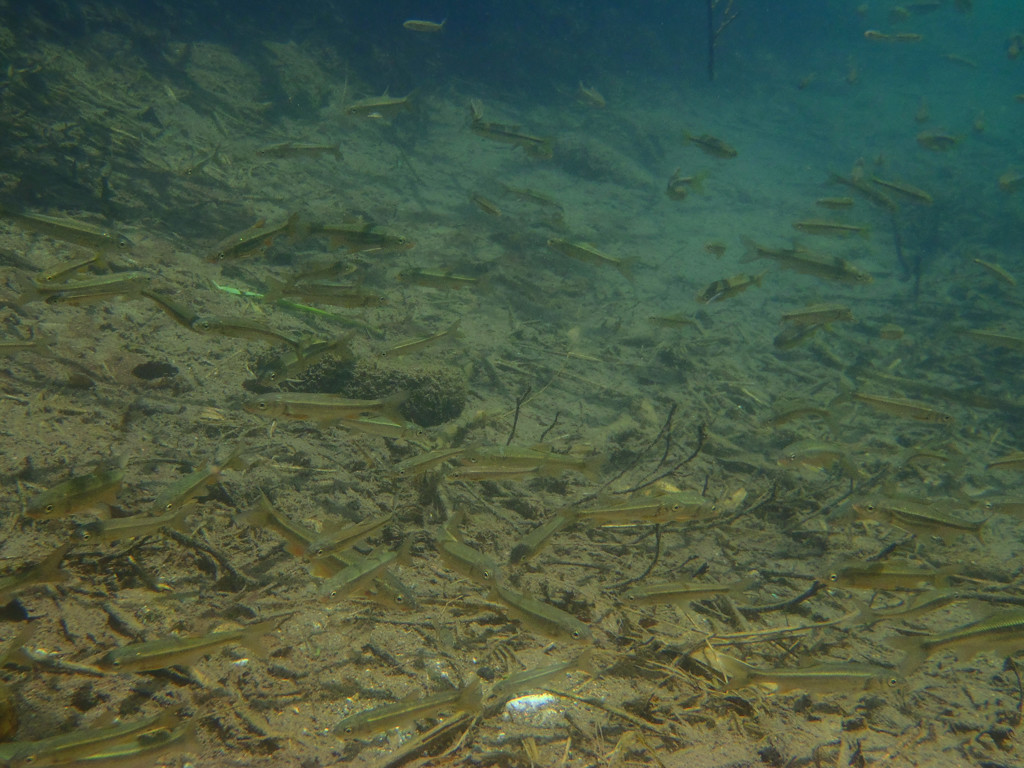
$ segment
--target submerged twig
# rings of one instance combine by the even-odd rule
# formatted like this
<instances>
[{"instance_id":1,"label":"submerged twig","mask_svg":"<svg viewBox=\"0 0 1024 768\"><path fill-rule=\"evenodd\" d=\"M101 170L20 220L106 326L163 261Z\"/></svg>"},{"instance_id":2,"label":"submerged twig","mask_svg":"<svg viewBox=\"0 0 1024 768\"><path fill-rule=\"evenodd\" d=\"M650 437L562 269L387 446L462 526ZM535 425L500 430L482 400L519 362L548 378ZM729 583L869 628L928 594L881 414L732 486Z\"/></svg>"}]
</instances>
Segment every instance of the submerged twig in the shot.
<instances>
[{"instance_id":1,"label":"submerged twig","mask_svg":"<svg viewBox=\"0 0 1024 768\"><path fill-rule=\"evenodd\" d=\"M522 405L532 391L532 386L528 385L524 391L516 400L514 415L511 430L506 445L507 446L511 444L514 438L517 429L518 421Z\"/></svg>"}]
</instances>

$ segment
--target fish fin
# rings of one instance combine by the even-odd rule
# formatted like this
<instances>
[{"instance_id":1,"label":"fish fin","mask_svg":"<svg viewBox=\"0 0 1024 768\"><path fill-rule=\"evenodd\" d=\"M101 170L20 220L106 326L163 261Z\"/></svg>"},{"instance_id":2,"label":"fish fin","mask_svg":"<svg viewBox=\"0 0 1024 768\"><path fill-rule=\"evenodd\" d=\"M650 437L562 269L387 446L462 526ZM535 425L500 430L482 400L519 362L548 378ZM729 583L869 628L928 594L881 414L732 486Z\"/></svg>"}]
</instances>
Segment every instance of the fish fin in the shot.
<instances>
[{"instance_id":1,"label":"fish fin","mask_svg":"<svg viewBox=\"0 0 1024 768\"><path fill-rule=\"evenodd\" d=\"M616 264L616 267L622 276L627 279L630 283L634 282L633 269L634 265L639 264L639 257L634 256L620 261Z\"/></svg>"},{"instance_id":2,"label":"fish fin","mask_svg":"<svg viewBox=\"0 0 1024 768\"><path fill-rule=\"evenodd\" d=\"M736 658L721 653L714 650L708 657L714 667L727 678L723 688L728 689L744 687L749 681L754 667Z\"/></svg>"},{"instance_id":3,"label":"fish fin","mask_svg":"<svg viewBox=\"0 0 1024 768\"><path fill-rule=\"evenodd\" d=\"M472 681L463 688L461 693L455 703L455 708L461 712L471 712L478 709L482 706L483 694L479 677L474 677Z\"/></svg>"},{"instance_id":4,"label":"fish fin","mask_svg":"<svg viewBox=\"0 0 1024 768\"><path fill-rule=\"evenodd\" d=\"M400 390L381 401L381 407L375 412L379 416L390 420L398 424L403 424L406 420L400 409L402 405L409 399L411 393L407 390Z\"/></svg>"},{"instance_id":5,"label":"fish fin","mask_svg":"<svg viewBox=\"0 0 1024 768\"><path fill-rule=\"evenodd\" d=\"M601 473L607 461L607 457L603 454L597 454L586 459L583 466L578 471L589 479L594 480L599 479Z\"/></svg>"},{"instance_id":6,"label":"fish fin","mask_svg":"<svg viewBox=\"0 0 1024 768\"><path fill-rule=\"evenodd\" d=\"M262 301L268 303L273 303L284 297L286 291L291 287L292 283L278 280L275 278L267 276L264 280L268 286L268 290L263 294Z\"/></svg>"},{"instance_id":7,"label":"fish fin","mask_svg":"<svg viewBox=\"0 0 1024 768\"><path fill-rule=\"evenodd\" d=\"M923 639L919 636L900 636L887 639L888 644L896 650L904 653L904 657L901 661L898 668L901 677L905 677L918 669L927 657L927 653L925 649Z\"/></svg>"}]
</instances>

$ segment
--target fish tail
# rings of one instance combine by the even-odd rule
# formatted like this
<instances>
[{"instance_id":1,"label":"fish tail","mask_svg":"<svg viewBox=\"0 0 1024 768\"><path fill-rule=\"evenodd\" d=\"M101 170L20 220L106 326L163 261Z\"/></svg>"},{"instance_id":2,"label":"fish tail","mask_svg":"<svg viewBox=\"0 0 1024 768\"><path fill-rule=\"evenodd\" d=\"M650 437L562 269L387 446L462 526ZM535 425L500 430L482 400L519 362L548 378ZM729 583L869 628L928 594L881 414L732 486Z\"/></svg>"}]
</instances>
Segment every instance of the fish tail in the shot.
<instances>
[{"instance_id":1,"label":"fish tail","mask_svg":"<svg viewBox=\"0 0 1024 768\"><path fill-rule=\"evenodd\" d=\"M714 663L718 669L727 679L724 687L727 689L744 687L749 680L754 668L742 661L733 657L723 654L715 652L713 656Z\"/></svg>"},{"instance_id":2,"label":"fish tail","mask_svg":"<svg viewBox=\"0 0 1024 768\"><path fill-rule=\"evenodd\" d=\"M887 641L896 650L904 652L904 656L898 667L900 676L905 677L918 669L927 657L927 652L921 638L909 636L891 638Z\"/></svg>"},{"instance_id":3,"label":"fish tail","mask_svg":"<svg viewBox=\"0 0 1024 768\"><path fill-rule=\"evenodd\" d=\"M757 244L750 238L746 236L741 236L741 242L746 251L741 261L744 263L757 260L761 258Z\"/></svg>"},{"instance_id":4,"label":"fish tail","mask_svg":"<svg viewBox=\"0 0 1024 768\"><path fill-rule=\"evenodd\" d=\"M634 283L633 266L639 262L638 257L631 257L620 261L615 265L621 275L631 283Z\"/></svg>"},{"instance_id":5,"label":"fish tail","mask_svg":"<svg viewBox=\"0 0 1024 768\"><path fill-rule=\"evenodd\" d=\"M595 480L599 479L602 470L608 458L602 454L598 454L591 457L588 457L579 472L590 479Z\"/></svg>"},{"instance_id":6,"label":"fish tail","mask_svg":"<svg viewBox=\"0 0 1024 768\"><path fill-rule=\"evenodd\" d=\"M36 566L36 576L34 580L38 583L53 583L65 581L67 577L64 571L60 570L60 565L67 553L73 546L73 542L68 542L53 551Z\"/></svg>"},{"instance_id":7,"label":"fish tail","mask_svg":"<svg viewBox=\"0 0 1024 768\"><path fill-rule=\"evenodd\" d=\"M255 507L242 512L235 516L235 522L241 523L255 527L261 527L266 525L273 511L273 504L262 490L260 490L260 497Z\"/></svg>"},{"instance_id":8,"label":"fish tail","mask_svg":"<svg viewBox=\"0 0 1024 768\"><path fill-rule=\"evenodd\" d=\"M409 399L410 395L409 390L402 390L394 394L383 400L382 404L379 410L379 415L392 421L400 424L405 422L405 416L401 413L400 406Z\"/></svg>"}]
</instances>

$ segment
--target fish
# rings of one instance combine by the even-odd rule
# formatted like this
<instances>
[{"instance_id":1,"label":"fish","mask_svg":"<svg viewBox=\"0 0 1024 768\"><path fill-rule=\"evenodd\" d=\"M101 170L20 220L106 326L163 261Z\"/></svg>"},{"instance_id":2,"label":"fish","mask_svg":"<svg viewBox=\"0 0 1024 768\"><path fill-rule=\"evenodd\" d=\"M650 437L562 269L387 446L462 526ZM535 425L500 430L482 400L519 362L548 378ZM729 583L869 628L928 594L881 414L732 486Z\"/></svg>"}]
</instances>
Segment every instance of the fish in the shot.
<instances>
[{"instance_id":1,"label":"fish","mask_svg":"<svg viewBox=\"0 0 1024 768\"><path fill-rule=\"evenodd\" d=\"M818 206L834 210L849 208L854 205L854 201L852 197L827 197L818 199L814 202Z\"/></svg>"},{"instance_id":2,"label":"fish","mask_svg":"<svg viewBox=\"0 0 1024 768\"><path fill-rule=\"evenodd\" d=\"M293 520L279 511L267 497L261 489L260 496L256 506L235 516L237 522L256 527L268 528L279 536L284 539L287 545L286 550L292 555L298 557L306 554L310 544L318 538L319 534L311 528Z\"/></svg>"},{"instance_id":3,"label":"fish","mask_svg":"<svg viewBox=\"0 0 1024 768\"><path fill-rule=\"evenodd\" d=\"M84 278L62 283L44 283L34 280L25 280L18 274L16 278L22 290L16 301L19 306L37 300L42 300L49 304L81 304L109 299L115 296L138 296L148 284L151 275L137 271L126 271Z\"/></svg>"},{"instance_id":4,"label":"fish","mask_svg":"<svg viewBox=\"0 0 1024 768\"><path fill-rule=\"evenodd\" d=\"M689 315L681 312L670 315L651 315L646 318L653 325L664 328L681 328L693 325L696 323L695 319Z\"/></svg>"},{"instance_id":5,"label":"fish","mask_svg":"<svg viewBox=\"0 0 1024 768\"><path fill-rule=\"evenodd\" d=\"M950 504L942 501L929 502L907 499L890 499L882 497L876 497L857 502L852 505L859 519L868 519L883 522L917 535L940 536L948 545L958 536L964 534L970 535L982 542L982 532L988 520L967 520L949 512Z\"/></svg>"},{"instance_id":6,"label":"fish","mask_svg":"<svg viewBox=\"0 0 1024 768\"><path fill-rule=\"evenodd\" d=\"M701 303L709 303L734 297L745 291L752 286L760 287L767 270L753 276L743 273L714 281L697 293L697 301Z\"/></svg>"},{"instance_id":7,"label":"fish","mask_svg":"<svg viewBox=\"0 0 1024 768\"><path fill-rule=\"evenodd\" d=\"M816 253L802 248L771 248L760 245L744 237L743 241L748 251L746 261L764 258L772 259L782 268L813 276L821 279L850 284L870 284L874 279L869 273L857 267L844 259L832 255Z\"/></svg>"},{"instance_id":8,"label":"fish","mask_svg":"<svg viewBox=\"0 0 1024 768\"><path fill-rule=\"evenodd\" d=\"M725 243L718 241L708 241L704 243L703 248L706 252L712 255L716 258L721 258L725 253L727 249L727 245Z\"/></svg>"},{"instance_id":9,"label":"fish","mask_svg":"<svg viewBox=\"0 0 1024 768\"><path fill-rule=\"evenodd\" d=\"M200 314L191 308L178 303L166 295L147 288L140 291L141 295L151 300L174 321L180 325L190 330Z\"/></svg>"},{"instance_id":10,"label":"fish","mask_svg":"<svg viewBox=\"0 0 1024 768\"><path fill-rule=\"evenodd\" d=\"M1016 335L997 330L971 329L961 329L956 331L957 334L966 336L989 345L999 347L1021 351L1024 351L1024 336Z\"/></svg>"},{"instance_id":11,"label":"fish","mask_svg":"<svg viewBox=\"0 0 1024 768\"><path fill-rule=\"evenodd\" d=\"M500 217L503 215L501 210L496 203L477 193L471 193L470 199L481 211L495 217Z\"/></svg>"},{"instance_id":12,"label":"fish","mask_svg":"<svg viewBox=\"0 0 1024 768\"><path fill-rule=\"evenodd\" d=\"M480 120L473 120L470 127L473 132L484 138L521 147L529 156L542 159L549 159L554 156L554 139L550 137L540 137L522 132L519 125L514 125L491 122Z\"/></svg>"},{"instance_id":13,"label":"fish","mask_svg":"<svg viewBox=\"0 0 1024 768\"><path fill-rule=\"evenodd\" d=\"M864 38L873 41L891 42L893 39L892 35L876 30L869 30L864 31Z\"/></svg>"},{"instance_id":14,"label":"fish","mask_svg":"<svg viewBox=\"0 0 1024 768\"><path fill-rule=\"evenodd\" d=\"M109 270L106 260L101 253L97 252L89 256L64 262L38 275L34 278L39 284L56 284L66 282L69 276L80 271L89 266L93 266L105 271Z\"/></svg>"},{"instance_id":15,"label":"fish","mask_svg":"<svg viewBox=\"0 0 1024 768\"><path fill-rule=\"evenodd\" d=\"M788 350L796 347L812 338L824 325L816 324L809 325L792 325L785 328L773 338L773 345L776 349L783 350Z\"/></svg>"},{"instance_id":16,"label":"fish","mask_svg":"<svg viewBox=\"0 0 1024 768\"><path fill-rule=\"evenodd\" d=\"M464 287L473 288L479 288L482 282L481 278L458 274L453 271L444 271L409 268L401 271L394 276L400 282L438 289L449 289L458 290Z\"/></svg>"},{"instance_id":17,"label":"fish","mask_svg":"<svg viewBox=\"0 0 1024 768\"><path fill-rule=\"evenodd\" d=\"M52 353L51 346L56 340L56 336L46 335L33 335L31 339L8 341L0 341L0 357L26 352L31 352L45 356Z\"/></svg>"},{"instance_id":18,"label":"fish","mask_svg":"<svg viewBox=\"0 0 1024 768\"><path fill-rule=\"evenodd\" d=\"M460 320L456 320L453 324L443 331L424 337L419 337L402 341L378 353L381 358L392 358L418 351L426 347L445 340L455 340L461 337L460 327Z\"/></svg>"},{"instance_id":19,"label":"fish","mask_svg":"<svg viewBox=\"0 0 1024 768\"><path fill-rule=\"evenodd\" d=\"M890 196L876 187L871 186L859 178L848 178L830 171L829 176L832 182L844 185L857 192L866 199L879 207L892 212L896 212L900 209L898 203Z\"/></svg>"},{"instance_id":20,"label":"fish","mask_svg":"<svg viewBox=\"0 0 1024 768\"><path fill-rule=\"evenodd\" d=\"M460 541L452 539L442 539L437 544L438 552L442 560L448 568L484 586L491 586L500 575L498 565L486 555Z\"/></svg>"},{"instance_id":21,"label":"fish","mask_svg":"<svg viewBox=\"0 0 1024 768\"><path fill-rule=\"evenodd\" d=\"M37 519L50 519L67 516L79 512L114 503L123 483L124 471L119 465L115 467L100 467L93 472L66 480L30 499L27 503L25 511L27 516Z\"/></svg>"},{"instance_id":22,"label":"fish","mask_svg":"<svg viewBox=\"0 0 1024 768\"><path fill-rule=\"evenodd\" d=\"M207 487L220 481L223 470L228 469L240 470L246 467L243 444L238 444L222 462L208 461L202 466L180 478L166 487L153 501L152 511L157 514L170 512L187 504L202 494Z\"/></svg>"},{"instance_id":23,"label":"fish","mask_svg":"<svg viewBox=\"0 0 1024 768\"><path fill-rule=\"evenodd\" d=\"M349 429L392 439L406 439L413 438L422 439L427 435L426 430L412 422L395 420L379 416L367 416L353 419L340 419L332 424Z\"/></svg>"},{"instance_id":24,"label":"fish","mask_svg":"<svg viewBox=\"0 0 1024 768\"><path fill-rule=\"evenodd\" d=\"M1014 452L994 459L985 466L987 470L997 469L1000 470L1024 470L1024 452Z\"/></svg>"},{"instance_id":25,"label":"fish","mask_svg":"<svg viewBox=\"0 0 1024 768\"><path fill-rule=\"evenodd\" d=\"M752 578L748 578L728 583L711 584L687 580L665 583L639 585L626 590L621 597L624 603L637 605L668 604L687 606L692 602L714 597L720 595L733 595L741 593L751 588L756 580Z\"/></svg>"},{"instance_id":26,"label":"fish","mask_svg":"<svg viewBox=\"0 0 1024 768\"><path fill-rule=\"evenodd\" d=\"M933 151L941 152L950 150L959 144L963 138L935 132L922 132L917 135L916 140L919 145L924 148Z\"/></svg>"},{"instance_id":27,"label":"fish","mask_svg":"<svg viewBox=\"0 0 1024 768\"><path fill-rule=\"evenodd\" d=\"M593 643L593 636L589 626L571 614L554 606L510 589L498 582L491 584L491 598L499 600L513 617L522 623L528 630L553 639L585 643Z\"/></svg>"},{"instance_id":28,"label":"fish","mask_svg":"<svg viewBox=\"0 0 1024 768\"><path fill-rule=\"evenodd\" d=\"M869 691L881 688L895 688L900 678L892 670L876 665L853 662L827 663L813 663L803 667L766 669L754 667L740 660L715 651L714 656L717 668L729 678L723 688L727 690L757 685L769 688L775 693L785 693L795 691L815 692L825 694Z\"/></svg>"},{"instance_id":29,"label":"fish","mask_svg":"<svg viewBox=\"0 0 1024 768\"><path fill-rule=\"evenodd\" d=\"M856 617L850 620L850 625L861 625L872 626L877 623L885 621L911 618L968 598L970 593L955 588L943 587L923 590L912 595L896 607L884 609L876 609L858 601L853 601L859 612Z\"/></svg>"},{"instance_id":30,"label":"fish","mask_svg":"<svg viewBox=\"0 0 1024 768\"><path fill-rule=\"evenodd\" d=\"M265 277L269 289L263 296L263 302L273 303L283 298L287 298L313 304L321 304L351 308L374 308L384 306L388 303L388 296L363 290L359 284L316 281L293 280L288 282L279 281L271 277Z\"/></svg>"},{"instance_id":31,"label":"fish","mask_svg":"<svg viewBox=\"0 0 1024 768\"><path fill-rule=\"evenodd\" d=\"M548 209L553 212L555 218L560 220L564 215L564 206L550 196L532 189L519 187L503 184L504 189L510 194L520 199Z\"/></svg>"},{"instance_id":32,"label":"fish","mask_svg":"<svg viewBox=\"0 0 1024 768\"><path fill-rule=\"evenodd\" d=\"M707 134L695 136L688 133L684 133L685 140L697 147L707 154L715 157L725 159L734 158L739 155L737 150L722 140L714 136Z\"/></svg>"},{"instance_id":33,"label":"fish","mask_svg":"<svg viewBox=\"0 0 1024 768\"><path fill-rule=\"evenodd\" d=\"M588 106L595 108L602 109L606 107L607 103L602 94L593 87L587 87L579 80L577 95L577 101Z\"/></svg>"},{"instance_id":34,"label":"fish","mask_svg":"<svg viewBox=\"0 0 1024 768\"><path fill-rule=\"evenodd\" d=\"M833 322L856 322L852 312L847 306L819 304L810 306L803 309L782 313L781 322L799 326L825 324Z\"/></svg>"},{"instance_id":35,"label":"fish","mask_svg":"<svg viewBox=\"0 0 1024 768\"><path fill-rule=\"evenodd\" d=\"M413 93L410 93L404 97L391 97L386 91L382 96L365 98L351 103L343 109L346 115L382 119L391 118L405 111L411 111L413 107L412 99Z\"/></svg>"},{"instance_id":36,"label":"fish","mask_svg":"<svg viewBox=\"0 0 1024 768\"><path fill-rule=\"evenodd\" d=\"M102 727L80 729L30 742L16 742L3 745L5 749L0 761L9 768L39 768L57 764L94 765L92 757L116 746L122 748L126 745L137 745L140 737L179 726L178 716L169 708L155 715Z\"/></svg>"},{"instance_id":37,"label":"fish","mask_svg":"<svg viewBox=\"0 0 1024 768\"><path fill-rule=\"evenodd\" d=\"M190 721L172 728L163 728L140 734L136 739L112 744L100 750L68 763L62 762L58 763L65 768L112 768L128 766L139 766L166 765L169 757L185 753L200 754L202 747L196 737L196 724Z\"/></svg>"},{"instance_id":38,"label":"fish","mask_svg":"<svg viewBox=\"0 0 1024 768\"><path fill-rule=\"evenodd\" d=\"M399 406L408 399L408 392L401 391L383 399L352 399L333 394L317 393L283 392L261 395L246 401L242 408L247 412L263 416L334 423L344 419L355 419L362 416L379 416L397 421L402 419Z\"/></svg>"},{"instance_id":39,"label":"fish","mask_svg":"<svg viewBox=\"0 0 1024 768\"><path fill-rule=\"evenodd\" d=\"M834 409L820 406L800 400L791 399L787 400L781 400L773 405L771 416L764 421L765 426L776 428L794 421L810 417L819 419L827 425L831 433L835 434L839 431L839 427Z\"/></svg>"},{"instance_id":40,"label":"fish","mask_svg":"<svg viewBox=\"0 0 1024 768\"><path fill-rule=\"evenodd\" d=\"M448 461L457 457L465 451L464 446L454 448L442 448L425 452L399 462L393 469L393 474L399 477L406 477L419 476L436 468Z\"/></svg>"},{"instance_id":41,"label":"fish","mask_svg":"<svg viewBox=\"0 0 1024 768\"><path fill-rule=\"evenodd\" d=\"M431 695L418 699L411 699L376 707L345 717L331 729L333 734L339 740L354 738L364 739L419 720L433 717L442 711L464 712L471 713L479 711L482 706L481 684L478 678L474 678L469 684L464 687Z\"/></svg>"},{"instance_id":42,"label":"fish","mask_svg":"<svg viewBox=\"0 0 1024 768\"><path fill-rule=\"evenodd\" d=\"M326 602L335 602L343 599L370 582L382 571L396 562L407 560L412 539L406 539L398 550L387 549L387 544L381 545L369 554L352 562L336 574L323 582L318 589L319 597Z\"/></svg>"},{"instance_id":43,"label":"fish","mask_svg":"<svg viewBox=\"0 0 1024 768\"><path fill-rule=\"evenodd\" d=\"M337 161L341 159L340 143L328 144L288 141L264 146L255 149L255 154L266 157L277 158L290 158L299 156L308 157L318 157L324 155L333 156Z\"/></svg>"},{"instance_id":44,"label":"fish","mask_svg":"<svg viewBox=\"0 0 1024 768\"><path fill-rule=\"evenodd\" d=\"M507 446L500 448L484 448L477 446L467 447L458 460L464 465L479 467L490 467L499 469L534 468L538 473L556 475L566 470L576 471L592 479L597 479L606 461L604 455L595 455L583 457L552 452L548 446L532 447Z\"/></svg>"},{"instance_id":45,"label":"fish","mask_svg":"<svg viewBox=\"0 0 1024 768\"><path fill-rule=\"evenodd\" d=\"M140 672L164 669L173 666L193 666L198 660L219 648L231 644L240 644L259 655L265 653L261 643L262 637L277 629L289 615L277 616L240 628L216 631L197 636L163 639L133 643L113 649L102 656L96 664L107 672Z\"/></svg>"},{"instance_id":46,"label":"fish","mask_svg":"<svg viewBox=\"0 0 1024 768\"><path fill-rule=\"evenodd\" d=\"M891 323L887 323L879 328L879 337L888 340L897 340L902 338L905 334L904 330L901 326Z\"/></svg>"},{"instance_id":47,"label":"fish","mask_svg":"<svg viewBox=\"0 0 1024 768\"><path fill-rule=\"evenodd\" d=\"M534 465L501 467L491 466L474 467L470 466L463 466L451 471L447 475L448 479L466 482L503 481L514 481L530 479L539 474L541 468L539 463Z\"/></svg>"},{"instance_id":48,"label":"fish","mask_svg":"<svg viewBox=\"0 0 1024 768\"><path fill-rule=\"evenodd\" d=\"M921 189L905 183L897 181L883 179L876 176L872 176L870 181L886 189L896 193L909 201L929 205L933 204L933 197L927 192Z\"/></svg>"},{"instance_id":49,"label":"fish","mask_svg":"<svg viewBox=\"0 0 1024 768\"><path fill-rule=\"evenodd\" d=\"M972 261L988 271L999 280L1009 285L1013 286L1017 286L1017 280L1005 269L997 264L978 258L973 258Z\"/></svg>"},{"instance_id":50,"label":"fish","mask_svg":"<svg viewBox=\"0 0 1024 768\"><path fill-rule=\"evenodd\" d=\"M899 667L902 674L909 674L935 652L948 650L954 652L959 660L969 660L979 653L988 652L1009 655L1024 649L1024 609L1019 609L997 611L981 619L944 632L892 639L889 643L906 654Z\"/></svg>"},{"instance_id":51,"label":"fish","mask_svg":"<svg viewBox=\"0 0 1024 768\"><path fill-rule=\"evenodd\" d=\"M805 233L814 235L846 237L852 234L857 234L867 240L870 236L870 228L866 227L822 220L806 220L793 223L794 228Z\"/></svg>"},{"instance_id":52,"label":"fish","mask_svg":"<svg viewBox=\"0 0 1024 768\"><path fill-rule=\"evenodd\" d=\"M545 522L532 530L521 538L510 550L509 563L516 564L527 561L539 553L554 535L577 521L578 516L574 510L563 510L558 512Z\"/></svg>"},{"instance_id":53,"label":"fish","mask_svg":"<svg viewBox=\"0 0 1024 768\"><path fill-rule=\"evenodd\" d=\"M216 263L241 259L262 251L271 245L280 236L286 234L294 240L300 234L300 221L298 213L292 213L285 219L274 224L268 224L264 218L251 226L239 232L229 235L216 244L207 254L206 261Z\"/></svg>"},{"instance_id":54,"label":"fish","mask_svg":"<svg viewBox=\"0 0 1024 768\"><path fill-rule=\"evenodd\" d=\"M848 561L836 567L829 573L824 581L833 585L849 589L898 590L916 590L928 586L934 588L947 588L949 584L949 576L956 572L951 568L924 568L905 563L895 563L876 561Z\"/></svg>"},{"instance_id":55,"label":"fish","mask_svg":"<svg viewBox=\"0 0 1024 768\"><path fill-rule=\"evenodd\" d=\"M998 182L1000 189L1007 193L1011 193L1024 186L1024 173L1012 169L1005 172L999 177Z\"/></svg>"},{"instance_id":56,"label":"fish","mask_svg":"<svg viewBox=\"0 0 1024 768\"><path fill-rule=\"evenodd\" d=\"M543 690L549 687L553 682L574 671L592 672L593 662L593 649L588 647L572 659L543 666L526 669L511 674L494 684L489 691L489 696L501 702L508 700L530 690Z\"/></svg>"},{"instance_id":57,"label":"fish","mask_svg":"<svg viewBox=\"0 0 1024 768\"><path fill-rule=\"evenodd\" d=\"M264 387L276 385L296 376L329 356L340 362L355 359L350 344L356 332L352 331L332 339L315 341L303 344L296 348L291 348L260 365L257 370L257 384Z\"/></svg>"},{"instance_id":58,"label":"fish","mask_svg":"<svg viewBox=\"0 0 1024 768\"><path fill-rule=\"evenodd\" d=\"M604 527L628 527L640 525L651 525L694 520L708 516L716 510L712 500L705 497L696 491L685 490L665 494L658 496L641 496L613 504L582 509L574 511L575 519L581 522Z\"/></svg>"},{"instance_id":59,"label":"fish","mask_svg":"<svg viewBox=\"0 0 1024 768\"><path fill-rule=\"evenodd\" d=\"M68 542L53 550L41 561L18 572L0 577L0 599L5 603L12 597L36 585L63 582L66 578L65 573L60 569L60 565L64 558L73 546L73 542Z\"/></svg>"},{"instance_id":60,"label":"fish","mask_svg":"<svg viewBox=\"0 0 1024 768\"><path fill-rule=\"evenodd\" d=\"M378 532L393 521L393 514L389 513L379 517L371 517L357 523L342 526L334 530L319 534L309 542L305 548L304 554L311 558L320 558L341 552L352 547L364 539Z\"/></svg>"},{"instance_id":61,"label":"fish","mask_svg":"<svg viewBox=\"0 0 1024 768\"><path fill-rule=\"evenodd\" d=\"M856 391L849 393L849 398L862 403L880 412L899 417L927 423L946 425L952 424L955 420L952 415L937 409L925 403L915 400L877 395ZM834 402L841 401L841 396Z\"/></svg>"},{"instance_id":62,"label":"fish","mask_svg":"<svg viewBox=\"0 0 1024 768\"><path fill-rule=\"evenodd\" d=\"M666 194L671 198L677 200L683 200L693 191L698 192L702 190L703 182L707 175L706 173L702 173L695 176L682 176L679 168L677 168L667 183Z\"/></svg>"},{"instance_id":63,"label":"fish","mask_svg":"<svg viewBox=\"0 0 1024 768\"><path fill-rule=\"evenodd\" d=\"M186 505L172 510L161 516L154 516L146 513L123 518L114 518L78 524L72 535L75 540L83 543L96 541L107 542L150 535L159 531L165 527L182 532L187 532L186 520L195 509L191 505Z\"/></svg>"},{"instance_id":64,"label":"fish","mask_svg":"<svg viewBox=\"0 0 1024 768\"><path fill-rule=\"evenodd\" d=\"M424 33L438 33L443 31L447 20L447 16L441 23L423 20L411 19L404 21L402 26L407 30Z\"/></svg>"},{"instance_id":65,"label":"fish","mask_svg":"<svg viewBox=\"0 0 1024 768\"><path fill-rule=\"evenodd\" d=\"M380 252L389 252L409 250L415 246L415 242L404 236L383 232L374 231L370 226L322 223L312 223L309 231L313 235L322 235L327 237L332 248L343 244L350 253L371 251Z\"/></svg>"},{"instance_id":66,"label":"fish","mask_svg":"<svg viewBox=\"0 0 1024 768\"><path fill-rule=\"evenodd\" d=\"M557 238L552 238L547 240L548 247L564 256L586 263L597 266L607 266L614 267L623 277L632 282L633 278L632 267L636 260L635 258L623 259L608 255L600 251L591 243L577 243Z\"/></svg>"},{"instance_id":67,"label":"fish","mask_svg":"<svg viewBox=\"0 0 1024 768\"><path fill-rule=\"evenodd\" d=\"M300 340L279 331L266 324L240 317L214 316L197 316L193 321L190 327L195 332L203 334L214 334L228 337L262 341L273 344L286 344L296 349L300 348L301 344Z\"/></svg>"},{"instance_id":68,"label":"fish","mask_svg":"<svg viewBox=\"0 0 1024 768\"><path fill-rule=\"evenodd\" d=\"M790 444L783 448L778 457L777 462L782 467L793 467L799 465L822 469L830 469L838 463L846 477L860 478L860 471L848 456L849 446L828 441L813 439L802 439Z\"/></svg>"},{"instance_id":69,"label":"fish","mask_svg":"<svg viewBox=\"0 0 1024 768\"><path fill-rule=\"evenodd\" d=\"M105 253L116 251L123 252L130 252L134 245L126 236L112 229L76 220L72 218L25 212L15 212L0 206L0 215L11 219L21 227L45 236Z\"/></svg>"}]
</instances>

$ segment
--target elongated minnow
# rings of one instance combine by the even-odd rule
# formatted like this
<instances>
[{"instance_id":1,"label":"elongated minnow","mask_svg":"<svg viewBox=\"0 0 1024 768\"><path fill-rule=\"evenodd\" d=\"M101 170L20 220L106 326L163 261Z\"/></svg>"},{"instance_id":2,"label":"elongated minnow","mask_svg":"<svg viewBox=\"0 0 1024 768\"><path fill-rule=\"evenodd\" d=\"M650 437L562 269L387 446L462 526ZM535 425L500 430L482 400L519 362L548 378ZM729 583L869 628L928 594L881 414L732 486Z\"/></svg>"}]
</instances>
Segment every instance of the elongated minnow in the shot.
<instances>
[{"instance_id":1,"label":"elongated minnow","mask_svg":"<svg viewBox=\"0 0 1024 768\"><path fill-rule=\"evenodd\" d=\"M443 692L422 698L383 705L348 716L335 725L331 732L339 739L354 738L365 738L415 721L433 716L442 711L472 712L478 710L482 703L481 685L479 679L474 678L470 683L462 688Z\"/></svg>"},{"instance_id":2,"label":"elongated minnow","mask_svg":"<svg viewBox=\"0 0 1024 768\"><path fill-rule=\"evenodd\" d=\"M945 632L920 636L911 636L893 639L892 644L907 653L901 664L901 671L905 674L915 669L931 654L939 651L948 650L955 652L960 660L967 660L982 652L1010 654L1024 649L1024 608L996 612L984 618Z\"/></svg>"},{"instance_id":3,"label":"elongated minnow","mask_svg":"<svg viewBox=\"0 0 1024 768\"><path fill-rule=\"evenodd\" d=\"M124 473L119 467L98 469L91 473L75 477L60 483L30 499L26 506L26 515L35 518L52 518L65 516L104 504L111 504L115 501L123 483Z\"/></svg>"},{"instance_id":4,"label":"elongated minnow","mask_svg":"<svg viewBox=\"0 0 1024 768\"><path fill-rule=\"evenodd\" d=\"M263 636L277 629L287 616L277 616L258 623L236 629L211 632L200 636L154 640L129 644L109 651L97 663L99 667L108 671L127 672L138 672L156 670L178 665L190 666L216 649L229 644L240 644L258 654L264 653L260 641Z\"/></svg>"},{"instance_id":5,"label":"elongated minnow","mask_svg":"<svg viewBox=\"0 0 1024 768\"><path fill-rule=\"evenodd\" d=\"M403 419L398 408L408 397L408 392L402 391L384 399L371 400L351 399L327 393L306 393L290 392L262 395L246 402L243 407L247 412L269 417L326 422L336 422L343 419L354 419L364 416L377 416L397 421Z\"/></svg>"},{"instance_id":6,"label":"elongated minnow","mask_svg":"<svg viewBox=\"0 0 1024 768\"><path fill-rule=\"evenodd\" d=\"M589 626L572 615L554 606L510 589L496 582L491 585L492 593L506 608L512 616L520 621L530 630L542 635L556 639L588 643L593 642L593 636Z\"/></svg>"}]
</instances>

